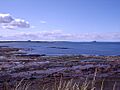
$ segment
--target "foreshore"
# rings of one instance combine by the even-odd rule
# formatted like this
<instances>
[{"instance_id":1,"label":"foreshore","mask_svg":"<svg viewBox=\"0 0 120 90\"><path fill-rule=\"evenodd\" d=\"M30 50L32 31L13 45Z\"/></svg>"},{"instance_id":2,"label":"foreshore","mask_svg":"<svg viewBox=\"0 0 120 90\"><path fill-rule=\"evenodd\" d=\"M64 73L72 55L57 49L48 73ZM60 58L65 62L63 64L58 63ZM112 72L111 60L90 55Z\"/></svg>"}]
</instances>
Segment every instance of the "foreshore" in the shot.
<instances>
[{"instance_id":1,"label":"foreshore","mask_svg":"<svg viewBox=\"0 0 120 90\"><path fill-rule=\"evenodd\" d=\"M53 79L53 77L61 77L61 76L66 79L69 78L69 79L76 78L84 79L87 77L90 79L92 79L94 75L95 71L97 71L96 79L98 79L99 80L104 78L109 79L116 81L119 85L116 87L120 88L120 56L100 56L82 55L76 55L66 56L68 55L60 56L51 56L32 54L34 55L28 54L26 54L22 48L13 48L5 46L1 46L0 49L0 87L2 88L4 82L8 82L11 86L18 81L23 80L21 79L30 80L40 80L42 83L43 78L45 83L45 79L48 83L48 80Z\"/></svg>"}]
</instances>

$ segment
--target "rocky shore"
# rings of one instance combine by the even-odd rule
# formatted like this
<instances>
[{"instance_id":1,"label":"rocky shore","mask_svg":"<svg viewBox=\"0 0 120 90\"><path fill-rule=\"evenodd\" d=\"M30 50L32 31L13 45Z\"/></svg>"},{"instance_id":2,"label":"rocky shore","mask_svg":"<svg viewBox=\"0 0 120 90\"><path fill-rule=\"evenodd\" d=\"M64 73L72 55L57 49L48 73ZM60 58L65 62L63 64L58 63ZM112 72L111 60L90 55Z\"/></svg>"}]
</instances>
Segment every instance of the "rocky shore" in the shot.
<instances>
[{"instance_id":1,"label":"rocky shore","mask_svg":"<svg viewBox=\"0 0 120 90\"><path fill-rule=\"evenodd\" d=\"M82 79L87 77L92 78L93 78L96 69L97 71L96 79L107 78L113 78L118 80L118 86L120 89L120 56L92 56L82 55L64 56L55 56L37 55L29 55L24 52L24 49L18 48L13 48L2 46L0 48L0 85L2 89L2 83L7 82L11 84L11 85L15 83L16 81L20 81L22 79L29 80L33 80L47 78L49 79L53 77L61 77L61 76L65 78L80 78Z\"/></svg>"}]
</instances>

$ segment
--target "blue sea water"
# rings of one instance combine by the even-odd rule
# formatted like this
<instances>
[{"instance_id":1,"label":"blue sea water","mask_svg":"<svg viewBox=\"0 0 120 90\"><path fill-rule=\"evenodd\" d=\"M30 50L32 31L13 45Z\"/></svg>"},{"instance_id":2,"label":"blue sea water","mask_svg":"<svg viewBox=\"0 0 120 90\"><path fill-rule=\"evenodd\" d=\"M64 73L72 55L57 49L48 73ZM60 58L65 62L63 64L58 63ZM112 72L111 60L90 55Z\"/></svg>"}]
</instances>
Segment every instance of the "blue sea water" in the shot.
<instances>
[{"instance_id":1,"label":"blue sea water","mask_svg":"<svg viewBox=\"0 0 120 90\"><path fill-rule=\"evenodd\" d=\"M78 55L82 54L89 55L106 55L104 56L109 55L120 55L120 42L7 42L3 43L0 43L0 46L8 46L18 48L23 48L27 49L28 48L32 50L26 51L27 52L33 54L39 54L54 55Z\"/></svg>"}]
</instances>

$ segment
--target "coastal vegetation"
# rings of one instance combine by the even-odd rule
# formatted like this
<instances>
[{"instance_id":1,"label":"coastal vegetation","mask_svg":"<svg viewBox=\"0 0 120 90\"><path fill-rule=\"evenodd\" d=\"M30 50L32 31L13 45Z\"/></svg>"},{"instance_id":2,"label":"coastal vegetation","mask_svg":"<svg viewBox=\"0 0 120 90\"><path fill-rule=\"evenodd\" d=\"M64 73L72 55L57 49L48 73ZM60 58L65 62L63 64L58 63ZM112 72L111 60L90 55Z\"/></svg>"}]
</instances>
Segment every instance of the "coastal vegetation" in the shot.
<instances>
[{"instance_id":1,"label":"coastal vegetation","mask_svg":"<svg viewBox=\"0 0 120 90\"><path fill-rule=\"evenodd\" d=\"M2 47L0 47L0 90L119 90L120 88L120 56L106 56L80 55L72 55L66 56L68 55L60 56L51 56L31 54L24 53L24 49L20 48Z\"/></svg>"}]
</instances>

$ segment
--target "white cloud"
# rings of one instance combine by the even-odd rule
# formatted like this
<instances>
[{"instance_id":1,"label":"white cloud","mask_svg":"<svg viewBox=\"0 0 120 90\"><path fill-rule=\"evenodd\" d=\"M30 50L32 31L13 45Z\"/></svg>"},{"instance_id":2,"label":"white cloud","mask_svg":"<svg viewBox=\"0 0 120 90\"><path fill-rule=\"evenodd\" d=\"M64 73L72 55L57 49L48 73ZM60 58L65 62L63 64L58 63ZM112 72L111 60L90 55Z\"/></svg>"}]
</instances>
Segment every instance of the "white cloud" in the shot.
<instances>
[{"instance_id":1,"label":"white cloud","mask_svg":"<svg viewBox=\"0 0 120 90\"><path fill-rule=\"evenodd\" d=\"M26 21L21 19L17 19L13 20L10 24L10 26L12 26L22 28L29 28L30 27L29 22Z\"/></svg>"},{"instance_id":2,"label":"white cloud","mask_svg":"<svg viewBox=\"0 0 120 90\"><path fill-rule=\"evenodd\" d=\"M10 14L0 14L0 24L1 28L7 29L11 29L22 28L29 28L30 26L29 22L26 21L22 19L17 19L13 18Z\"/></svg>"},{"instance_id":3,"label":"white cloud","mask_svg":"<svg viewBox=\"0 0 120 90\"><path fill-rule=\"evenodd\" d=\"M48 22L41 20L40 23L45 24Z\"/></svg>"},{"instance_id":4,"label":"white cloud","mask_svg":"<svg viewBox=\"0 0 120 90\"><path fill-rule=\"evenodd\" d=\"M0 23L9 23L14 20L10 14L0 14Z\"/></svg>"},{"instance_id":5,"label":"white cloud","mask_svg":"<svg viewBox=\"0 0 120 90\"><path fill-rule=\"evenodd\" d=\"M31 28L36 28L36 26L31 26Z\"/></svg>"},{"instance_id":6,"label":"white cloud","mask_svg":"<svg viewBox=\"0 0 120 90\"><path fill-rule=\"evenodd\" d=\"M6 24L2 25L1 24L1 28L6 29L15 29L15 27L10 25L4 25Z\"/></svg>"}]
</instances>

